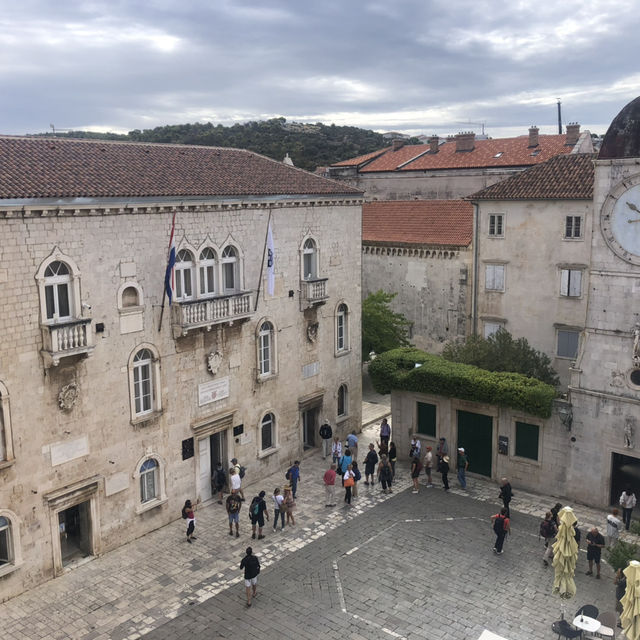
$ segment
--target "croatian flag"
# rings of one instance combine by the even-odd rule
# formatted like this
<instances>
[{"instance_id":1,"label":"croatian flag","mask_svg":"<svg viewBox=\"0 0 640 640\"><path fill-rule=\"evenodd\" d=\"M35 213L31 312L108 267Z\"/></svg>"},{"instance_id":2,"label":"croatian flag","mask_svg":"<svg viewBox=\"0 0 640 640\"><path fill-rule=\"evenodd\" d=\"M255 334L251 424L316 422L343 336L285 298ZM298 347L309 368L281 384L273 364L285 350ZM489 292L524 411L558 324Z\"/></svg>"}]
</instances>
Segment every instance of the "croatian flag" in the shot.
<instances>
[{"instance_id":1,"label":"croatian flag","mask_svg":"<svg viewBox=\"0 0 640 640\"><path fill-rule=\"evenodd\" d=\"M176 213L174 211L172 222L169 245L168 259L165 276L165 291L169 301L169 305L171 305L173 293L175 286L174 270L176 259L176 252L174 235L175 229L175 217Z\"/></svg>"},{"instance_id":2,"label":"croatian flag","mask_svg":"<svg viewBox=\"0 0 640 640\"><path fill-rule=\"evenodd\" d=\"M268 225L267 242L267 291L268 295L273 296L274 294L275 278L275 254L272 231L270 221Z\"/></svg>"}]
</instances>

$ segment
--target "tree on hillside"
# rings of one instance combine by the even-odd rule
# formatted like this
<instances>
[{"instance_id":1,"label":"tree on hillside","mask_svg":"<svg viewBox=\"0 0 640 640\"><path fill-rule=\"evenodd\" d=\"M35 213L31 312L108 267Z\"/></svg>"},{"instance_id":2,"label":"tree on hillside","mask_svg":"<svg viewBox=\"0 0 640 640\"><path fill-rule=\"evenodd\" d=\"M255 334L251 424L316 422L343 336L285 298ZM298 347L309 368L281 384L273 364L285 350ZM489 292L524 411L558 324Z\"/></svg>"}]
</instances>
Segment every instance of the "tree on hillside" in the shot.
<instances>
[{"instance_id":1,"label":"tree on hillside","mask_svg":"<svg viewBox=\"0 0 640 640\"><path fill-rule=\"evenodd\" d=\"M492 371L499 371L520 373L557 387L559 383L558 375L551 365L551 361L547 355L531 347L525 337L514 340L511 334L503 328L501 328L487 339L477 335L468 337L464 342L451 342L446 345L442 354L444 358L451 361L474 365Z\"/></svg>"},{"instance_id":2,"label":"tree on hillside","mask_svg":"<svg viewBox=\"0 0 640 640\"><path fill-rule=\"evenodd\" d=\"M363 301L362 310L362 350L364 360L368 359L368 355L372 350L377 354L396 348L409 345L408 334L408 327L410 323L403 315L392 311L389 305L396 295L380 290L371 294Z\"/></svg>"}]
</instances>

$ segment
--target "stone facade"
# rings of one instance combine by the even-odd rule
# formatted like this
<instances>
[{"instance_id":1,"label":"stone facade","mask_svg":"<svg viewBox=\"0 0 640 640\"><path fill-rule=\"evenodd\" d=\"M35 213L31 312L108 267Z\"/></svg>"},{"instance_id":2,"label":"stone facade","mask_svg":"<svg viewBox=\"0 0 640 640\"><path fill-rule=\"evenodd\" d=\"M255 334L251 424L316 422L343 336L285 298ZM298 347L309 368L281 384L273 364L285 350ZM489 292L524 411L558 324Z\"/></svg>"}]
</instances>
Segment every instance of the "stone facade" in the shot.
<instances>
[{"instance_id":1,"label":"stone facade","mask_svg":"<svg viewBox=\"0 0 640 640\"><path fill-rule=\"evenodd\" d=\"M84 557L98 556L179 517L185 498L198 502L211 498L210 467L218 458L226 469L236 456L253 481L302 456L306 447L319 446L318 427L326 417L340 436L359 428L361 412L360 321L361 297L361 202L357 196L325 196L228 198L212 197L185 203L183 198L106 199L89 203L0 206L3 303L0 315L3 339L0 348L0 540L9 541L9 557L0 563L0 601L57 575ZM219 259L226 246L236 247L236 292L208 305L175 301L162 307L167 244L174 210L177 250L189 249L196 258L206 246L214 249ZM70 320L64 328L45 322L50 304L65 307L62 290L44 286L59 277L70 296ZM265 244L269 218L275 245L275 291L267 295ZM306 239L315 242L317 289L304 280L303 263ZM271 325L267 375L259 371L265 320ZM204 276L195 263L191 273L195 293ZM48 269L65 264L71 274L52 276ZM224 277L225 264L217 264L215 278Z\"/></svg>"},{"instance_id":2,"label":"stone facade","mask_svg":"<svg viewBox=\"0 0 640 640\"><path fill-rule=\"evenodd\" d=\"M439 246L423 247L415 246L407 247L395 246L391 243L387 246L369 245L363 242L362 273L363 298L379 290L397 293L390 306L395 311L403 314L411 324L410 341L417 347L435 354L441 352L446 341L465 337L470 308L470 276L472 253L469 247Z\"/></svg>"}]
</instances>

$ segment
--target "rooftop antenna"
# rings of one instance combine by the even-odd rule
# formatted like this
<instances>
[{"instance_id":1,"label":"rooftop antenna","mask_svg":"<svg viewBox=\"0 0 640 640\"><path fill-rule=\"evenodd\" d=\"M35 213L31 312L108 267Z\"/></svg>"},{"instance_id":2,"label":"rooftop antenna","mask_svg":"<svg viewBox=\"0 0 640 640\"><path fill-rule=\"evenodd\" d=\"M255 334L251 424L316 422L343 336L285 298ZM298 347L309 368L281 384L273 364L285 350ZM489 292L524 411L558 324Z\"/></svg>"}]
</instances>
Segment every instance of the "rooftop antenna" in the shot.
<instances>
[{"instance_id":1,"label":"rooftop antenna","mask_svg":"<svg viewBox=\"0 0 640 640\"><path fill-rule=\"evenodd\" d=\"M561 135L562 133L562 124L561 103L561 99L557 97L558 124L558 134Z\"/></svg>"},{"instance_id":2,"label":"rooftop antenna","mask_svg":"<svg viewBox=\"0 0 640 640\"><path fill-rule=\"evenodd\" d=\"M49 125L52 130L54 137L55 135L55 125L53 124L51 124Z\"/></svg>"}]
</instances>

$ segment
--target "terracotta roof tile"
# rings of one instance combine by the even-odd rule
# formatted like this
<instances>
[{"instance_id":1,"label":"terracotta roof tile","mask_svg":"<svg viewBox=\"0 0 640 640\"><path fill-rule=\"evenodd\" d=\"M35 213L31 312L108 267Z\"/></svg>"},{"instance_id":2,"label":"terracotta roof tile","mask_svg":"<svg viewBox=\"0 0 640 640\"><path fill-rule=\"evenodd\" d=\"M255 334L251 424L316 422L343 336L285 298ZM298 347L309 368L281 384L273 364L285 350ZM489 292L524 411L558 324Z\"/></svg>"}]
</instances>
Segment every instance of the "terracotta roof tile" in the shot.
<instances>
[{"instance_id":1,"label":"terracotta roof tile","mask_svg":"<svg viewBox=\"0 0 640 640\"><path fill-rule=\"evenodd\" d=\"M331 165L337 167L354 166L358 166L371 160L391 150L391 146L350 159L345 160Z\"/></svg>"},{"instance_id":2,"label":"terracotta roof tile","mask_svg":"<svg viewBox=\"0 0 640 640\"><path fill-rule=\"evenodd\" d=\"M355 195L361 192L344 184L323 178L245 150L199 146L129 143L43 138L0 137L0 199L91 197L212 196L271 195Z\"/></svg>"},{"instance_id":3,"label":"terracotta roof tile","mask_svg":"<svg viewBox=\"0 0 640 640\"><path fill-rule=\"evenodd\" d=\"M472 239L473 208L470 202L462 200L413 200L409 201L377 201L365 203L363 207L363 243L380 244L400 244L469 246Z\"/></svg>"},{"instance_id":4,"label":"terracotta roof tile","mask_svg":"<svg viewBox=\"0 0 640 640\"><path fill-rule=\"evenodd\" d=\"M570 153L574 147L566 144L566 134L560 135L539 135L539 144L534 148L529 147L529 135L508 138L474 140L474 150L456 152L456 141L448 141L440 145L437 153L430 153L428 144L414 145L406 145L395 151L390 147L380 150L376 158L375 153L334 164L333 167L364 165L358 170L363 173L401 170L405 171L447 169L524 166L537 165L557 155Z\"/></svg>"},{"instance_id":5,"label":"terracotta roof tile","mask_svg":"<svg viewBox=\"0 0 640 640\"><path fill-rule=\"evenodd\" d=\"M524 200L547 199L591 199L593 194L594 172L594 164L595 154L572 154L557 156L540 165L532 167L469 196L469 200Z\"/></svg>"}]
</instances>

